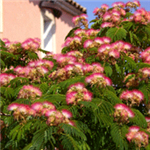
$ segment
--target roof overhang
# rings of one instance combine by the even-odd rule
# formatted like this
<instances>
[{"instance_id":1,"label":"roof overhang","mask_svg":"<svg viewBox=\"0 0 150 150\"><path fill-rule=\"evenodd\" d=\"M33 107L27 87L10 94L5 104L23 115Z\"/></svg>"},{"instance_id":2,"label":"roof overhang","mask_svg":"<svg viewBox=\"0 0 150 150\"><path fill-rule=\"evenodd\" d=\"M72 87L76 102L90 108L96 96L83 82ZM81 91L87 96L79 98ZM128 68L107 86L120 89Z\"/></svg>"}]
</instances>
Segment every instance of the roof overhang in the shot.
<instances>
[{"instance_id":1,"label":"roof overhang","mask_svg":"<svg viewBox=\"0 0 150 150\"><path fill-rule=\"evenodd\" d=\"M39 6L41 9L44 8L52 10L53 13L55 17L59 18L61 16L62 12L62 10L63 10L74 16L81 15L79 14L86 13L86 8L83 7L74 1L72 0L59 0L61 1L57 0L44 0L40 2Z\"/></svg>"}]
</instances>

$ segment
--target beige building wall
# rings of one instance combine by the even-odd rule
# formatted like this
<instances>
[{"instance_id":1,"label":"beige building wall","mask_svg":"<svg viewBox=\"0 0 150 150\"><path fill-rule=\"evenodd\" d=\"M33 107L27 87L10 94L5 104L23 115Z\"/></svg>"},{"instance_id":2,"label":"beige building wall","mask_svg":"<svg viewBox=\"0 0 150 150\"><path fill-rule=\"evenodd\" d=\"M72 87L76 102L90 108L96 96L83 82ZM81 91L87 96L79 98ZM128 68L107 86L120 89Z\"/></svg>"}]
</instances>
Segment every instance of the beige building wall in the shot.
<instances>
[{"instance_id":1,"label":"beige building wall","mask_svg":"<svg viewBox=\"0 0 150 150\"><path fill-rule=\"evenodd\" d=\"M58 20L56 17L56 42L57 42L56 46L57 52L59 52L60 54L62 47L63 42L64 44L65 38L68 33L74 26L74 24L72 22L72 18L73 16L66 12L62 10L62 15Z\"/></svg>"},{"instance_id":2,"label":"beige building wall","mask_svg":"<svg viewBox=\"0 0 150 150\"><path fill-rule=\"evenodd\" d=\"M41 27L40 20L40 10L38 6L33 3L32 3L27 0L3 0L3 29L2 38L7 38L11 41L18 41L22 42L26 39L28 38L32 38L36 37L41 38L40 25ZM38 4L38 1L37 2Z\"/></svg>"},{"instance_id":3,"label":"beige building wall","mask_svg":"<svg viewBox=\"0 0 150 150\"><path fill-rule=\"evenodd\" d=\"M41 0L0 0L1 4L0 7L2 7L0 14L1 14L1 19L2 31L0 31L0 38L7 38L11 41L17 41L22 42L28 38L33 38L37 37L43 40L43 26L44 20L42 15L41 10L39 7L39 1ZM65 37L68 33L74 26L72 22L72 17L74 16L70 14L61 9L62 13L61 17L59 18L54 18L55 20L55 36L56 48L55 53L60 53L62 48L62 45L64 42Z\"/></svg>"}]
</instances>

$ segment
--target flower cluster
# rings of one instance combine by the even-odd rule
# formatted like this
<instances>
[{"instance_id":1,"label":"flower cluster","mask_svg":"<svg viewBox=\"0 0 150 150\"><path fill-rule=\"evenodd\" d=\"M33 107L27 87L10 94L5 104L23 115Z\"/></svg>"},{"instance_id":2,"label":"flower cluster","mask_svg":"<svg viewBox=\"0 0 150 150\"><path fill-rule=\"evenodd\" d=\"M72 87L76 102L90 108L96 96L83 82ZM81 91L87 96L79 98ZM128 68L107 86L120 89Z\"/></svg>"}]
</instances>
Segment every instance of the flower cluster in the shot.
<instances>
[{"instance_id":1,"label":"flower cluster","mask_svg":"<svg viewBox=\"0 0 150 150\"><path fill-rule=\"evenodd\" d=\"M12 74L2 73L0 75L0 86L6 86L12 79L16 78L16 76Z\"/></svg>"},{"instance_id":2,"label":"flower cluster","mask_svg":"<svg viewBox=\"0 0 150 150\"><path fill-rule=\"evenodd\" d=\"M149 83L148 82L150 75L150 68L144 67L146 68L143 68L139 69L137 73L130 73L126 75L123 81L126 85L126 87L129 87L127 88L132 87L138 87L138 85L139 85L141 81L145 81L145 83Z\"/></svg>"},{"instance_id":3,"label":"flower cluster","mask_svg":"<svg viewBox=\"0 0 150 150\"><path fill-rule=\"evenodd\" d=\"M144 63L146 63L150 64L150 47L146 48L141 54L141 57Z\"/></svg>"},{"instance_id":4,"label":"flower cluster","mask_svg":"<svg viewBox=\"0 0 150 150\"><path fill-rule=\"evenodd\" d=\"M129 129L129 131L126 135L128 141L130 142L134 142L135 143L137 147L142 148L140 147L144 147L148 145L148 137L149 139L148 133L147 135L144 131L140 131L140 127L136 126L131 126Z\"/></svg>"},{"instance_id":5,"label":"flower cluster","mask_svg":"<svg viewBox=\"0 0 150 150\"><path fill-rule=\"evenodd\" d=\"M117 104L113 107L115 108L114 117L114 121L118 121L117 122L122 124L123 123L128 123L129 122L129 118L133 118L134 116L134 114L130 108L124 104Z\"/></svg>"},{"instance_id":6,"label":"flower cluster","mask_svg":"<svg viewBox=\"0 0 150 150\"><path fill-rule=\"evenodd\" d=\"M75 56L64 54L55 54L57 55L53 55L53 60L54 58L57 62L59 67L64 67L65 65L72 64L75 62L77 62L77 58Z\"/></svg>"},{"instance_id":7,"label":"flower cluster","mask_svg":"<svg viewBox=\"0 0 150 150\"><path fill-rule=\"evenodd\" d=\"M39 47L40 49L40 46L41 42L39 38L33 38L35 39L30 38L26 40L25 40L21 45L24 50L28 50L36 52L38 49Z\"/></svg>"},{"instance_id":8,"label":"flower cluster","mask_svg":"<svg viewBox=\"0 0 150 150\"><path fill-rule=\"evenodd\" d=\"M148 80L150 76L150 68L143 68L139 69L138 73L139 71L139 75L141 79L142 80L146 80L148 83Z\"/></svg>"},{"instance_id":9,"label":"flower cluster","mask_svg":"<svg viewBox=\"0 0 150 150\"><path fill-rule=\"evenodd\" d=\"M47 68L48 69L52 69L54 65L55 64L51 61L43 59L43 60L30 61L28 64L28 66L33 67L37 67L35 68L40 67L42 66Z\"/></svg>"},{"instance_id":10,"label":"flower cluster","mask_svg":"<svg viewBox=\"0 0 150 150\"><path fill-rule=\"evenodd\" d=\"M93 94L85 88L84 84L82 83L76 83L72 85L71 85L68 90L66 94L66 100L67 104L72 104L76 105L79 103L77 102L84 101L90 101L92 100L92 96Z\"/></svg>"},{"instance_id":11,"label":"flower cluster","mask_svg":"<svg viewBox=\"0 0 150 150\"><path fill-rule=\"evenodd\" d=\"M131 18L128 20L138 22L142 24L146 24L145 25L149 23L150 23L150 12L148 12L143 8L139 8L141 9L137 9L133 15L129 17Z\"/></svg>"},{"instance_id":12,"label":"flower cluster","mask_svg":"<svg viewBox=\"0 0 150 150\"><path fill-rule=\"evenodd\" d=\"M147 124L147 131L150 132L150 117L145 117Z\"/></svg>"},{"instance_id":13,"label":"flower cluster","mask_svg":"<svg viewBox=\"0 0 150 150\"><path fill-rule=\"evenodd\" d=\"M133 60L137 61L139 58L139 49L136 49L138 48L132 46L130 43L119 40L120 41L117 41L113 43L110 44L110 42L103 44L98 48L98 52L97 56L101 59L99 60L106 61L112 63L113 66L116 62L116 59L120 58L120 55L123 53L128 56L132 58Z\"/></svg>"},{"instance_id":14,"label":"flower cluster","mask_svg":"<svg viewBox=\"0 0 150 150\"><path fill-rule=\"evenodd\" d=\"M82 15L73 17L72 22L77 26L84 25L87 29L88 27L88 22L87 17L89 17L85 14L80 14Z\"/></svg>"},{"instance_id":15,"label":"flower cluster","mask_svg":"<svg viewBox=\"0 0 150 150\"><path fill-rule=\"evenodd\" d=\"M37 60L35 61L30 61L27 66L23 67L24 66L16 66L18 67L14 68L14 72L16 73L18 77L26 77L32 80L32 81L36 81L40 82L40 77L44 76L47 73L52 69L54 65L52 61L46 60Z\"/></svg>"},{"instance_id":16,"label":"flower cluster","mask_svg":"<svg viewBox=\"0 0 150 150\"><path fill-rule=\"evenodd\" d=\"M126 101L127 105L131 106L129 107L135 106L139 106L140 103L142 103L140 102L144 100L144 96L142 92L138 90L135 89L130 91L129 90L123 91L121 95L120 94L120 99L123 99L121 100Z\"/></svg>"},{"instance_id":17,"label":"flower cluster","mask_svg":"<svg viewBox=\"0 0 150 150\"><path fill-rule=\"evenodd\" d=\"M63 47L69 47L73 50L75 50L80 47L81 47L81 37L77 36L73 36L75 37L68 37L65 42L62 46Z\"/></svg>"},{"instance_id":18,"label":"flower cluster","mask_svg":"<svg viewBox=\"0 0 150 150\"><path fill-rule=\"evenodd\" d=\"M108 37L97 37L93 40L89 39L84 42L83 47L86 48L90 48L97 47L97 48L102 45L105 44L109 44L111 41L112 40Z\"/></svg>"},{"instance_id":19,"label":"flower cluster","mask_svg":"<svg viewBox=\"0 0 150 150\"><path fill-rule=\"evenodd\" d=\"M100 30L101 29L90 29L84 30L86 29L80 29L80 28L76 30L75 29L74 34L77 36L82 37L86 37L88 39L91 37L89 36L95 37Z\"/></svg>"},{"instance_id":20,"label":"flower cluster","mask_svg":"<svg viewBox=\"0 0 150 150\"><path fill-rule=\"evenodd\" d=\"M108 5L104 4L100 7L102 8L95 8L93 12L96 15L100 18L103 18L103 23L101 24L101 28L108 27L113 27L117 25L121 22L121 18L125 16L126 15L126 11L123 9L125 6L126 5L122 2L117 2L112 4L113 9L108 9L109 7Z\"/></svg>"},{"instance_id":21,"label":"flower cluster","mask_svg":"<svg viewBox=\"0 0 150 150\"><path fill-rule=\"evenodd\" d=\"M135 61L137 62L138 61L140 57L139 52L142 50L139 48L134 46L127 42L120 40L113 43L111 43L111 38L107 37L95 37L98 32L98 30L91 29L87 30L83 29L78 29L74 32L76 36L72 37L68 37L63 45L63 47L68 47L72 50L76 51L76 49L80 49L80 48L83 44L84 50L85 48L88 53L83 54L83 58L86 58L86 55L93 54L97 57L102 61L106 61L111 63L113 66L116 62L116 59L120 58L120 56L125 54L125 55L130 57ZM94 50L90 50L90 48L97 48L97 51L96 49ZM94 38L89 38L92 36Z\"/></svg>"},{"instance_id":22,"label":"flower cluster","mask_svg":"<svg viewBox=\"0 0 150 150\"><path fill-rule=\"evenodd\" d=\"M91 86L96 85L98 87L102 87L111 86L112 82L110 78L106 77L104 74L100 73L94 73L89 76L85 78L85 81L91 85Z\"/></svg>"},{"instance_id":23,"label":"flower cluster","mask_svg":"<svg viewBox=\"0 0 150 150\"><path fill-rule=\"evenodd\" d=\"M83 56L82 53L81 53L77 51L71 51L67 53L63 55L63 54L59 55L55 55L51 56L57 61L58 65L58 69L51 73L49 76L50 79L53 80L57 79L57 82L63 81L69 78L73 77L77 75L81 75L82 76L88 73L92 73L90 72L97 73L103 73L104 69L101 65L100 63L92 63L91 65L84 62Z\"/></svg>"},{"instance_id":24,"label":"flower cluster","mask_svg":"<svg viewBox=\"0 0 150 150\"><path fill-rule=\"evenodd\" d=\"M47 122L46 123L51 126L56 126L61 123L64 123L69 124L73 126L75 125L73 121L70 120L71 116L72 118L72 113L68 110L64 109L60 111L55 109L51 110L50 110L45 113L45 115L47 118Z\"/></svg>"},{"instance_id":25,"label":"flower cluster","mask_svg":"<svg viewBox=\"0 0 150 150\"><path fill-rule=\"evenodd\" d=\"M19 52L17 50L21 47L21 43L17 41L11 42L7 39L5 38L1 40L5 43L5 47L6 47L8 52L11 53L13 53L15 56L15 54L19 54Z\"/></svg>"},{"instance_id":26,"label":"flower cluster","mask_svg":"<svg viewBox=\"0 0 150 150\"><path fill-rule=\"evenodd\" d=\"M126 3L126 7L137 8L135 7L140 7L141 5L139 1L138 0L134 0L133 2L130 1Z\"/></svg>"},{"instance_id":27,"label":"flower cluster","mask_svg":"<svg viewBox=\"0 0 150 150\"><path fill-rule=\"evenodd\" d=\"M126 87L129 87L127 88L132 87L137 87L139 84L140 80L141 79L136 76L138 75L134 73L130 73L126 75L123 81L126 85Z\"/></svg>"},{"instance_id":28,"label":"flower cluster","mask_svg":"<svg viewBox=\"0 0 150 150\"><path fill-rule=\"evenodd\" d=\"M27 118L28 116L37 117L45 116L47 119L46 123L51 126L55 126L61 123L66 123L72 125L74 125L74 122L68 119L72 117L72 113L68 110L64 109L60 111L56 109L55 104L54 106L51 102L45 101L43 102L37 102L32 104L31 106L24 104L13 103L8 106L8 110L13 112L14 119L18 121L21 120L25 122L27 121Z\"/></svg>"},{"instance_id":29,"label":"flower cluster","mask_svg":"<svg viewBox=\"0 0 150 150\"><path fill-rule=\"evenodd\" d=\"M108 5L104 4L101 6L101 8L96 7L93 12L94 14L98 16L98 18L103 18L102 21L101 28L109 27L113 27L118 26L121 22L126 21L131 21L140 22L145 24L149 22L150 20L150 13L145 11L143 8L136 10L134 14L128 19L127 17L126 19L126 12L130 11L130 9L140 7L140 2L136 0L132 1L134 2L127 2L126 4L122 2L116 2L112 4L112 9L108 9L109 7Z\"/></svg>"},{"instance_id":30,"label":"flower cluster","mask_svg":"<svg viewBox=\"0 0 150 150\"><path fill-rule=\"evenodd\" d=\"M41 48L40 47L41 42L39 38L33 38L35 39L30 38L26 40L22 43L15 41L16 42L11 42L7 39L5 38L1 40L5 43L5 47L6 47L8 52L13 53L15 56L15 54L19 54L20 53L19 48L23 48L25 50L29 50L35 52L39 49L37 48Z\"/></svg>"},{"instance_id":31,"label":"flower cluster","mask_svg":"<svg viewBox=\"0 0 150 150\"><path fill-rule=\"evenodd\" d=\"M39 88L35 87L31 85L24 85L21 89L18 94L18 98L20 99L21 98L34 100L38 97L42 96L42 93Z\"/></svg>"}]
</instances>

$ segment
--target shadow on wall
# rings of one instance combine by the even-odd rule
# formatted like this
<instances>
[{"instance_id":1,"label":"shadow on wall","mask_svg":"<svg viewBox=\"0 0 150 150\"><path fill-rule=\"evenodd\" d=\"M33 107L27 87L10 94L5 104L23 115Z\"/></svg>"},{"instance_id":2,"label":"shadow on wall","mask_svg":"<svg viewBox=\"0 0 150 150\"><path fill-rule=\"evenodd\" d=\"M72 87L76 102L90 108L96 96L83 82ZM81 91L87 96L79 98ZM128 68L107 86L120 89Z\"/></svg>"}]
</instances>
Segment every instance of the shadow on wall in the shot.
<instances>
[{"instance_id":1,"label":"shadow on wall","mask_svg":"<svg viewBox=\"0 0 150 150\"><path fill-rule=\"evenodd\" d=\"M60 8L57 8L62 12L62 16L61 14L60 18L57 19L59 19L70 27L74 27L74 24L72 22L72 17L74 17L70 14L66 12ZM39 7L40 2L44 0L29 0L29 2L35 4L33 5L38 5ZM39 8L40 10L40 7ZM70 18L71 18L71 19L70 20Z\"/></svg>"},{"instance_id":2,"label":"shadow on wall","mask_svg":"<svg viewBox=\"0 0 150 150\"><path fill-rule=\"evenodd\" d=\"M29 2L31 2L35 5L39 5L39 4L41 0L29 0Z\"/></svg>"},{"instance_id":3,"label":"shadow on wall","mask_svg":"<svg viewBox=\"0 0 150 150\"><path fill-rule=\"evenodd\" d=\"M73 15L70 14L66 12L65 13L63 9L62 11L62 14L60 18L60 20L66 24L68 24L69 27L75 27L72 21ZM66 16L67 16L67 17L66 18Z\"/></svg>"}]
</instances>

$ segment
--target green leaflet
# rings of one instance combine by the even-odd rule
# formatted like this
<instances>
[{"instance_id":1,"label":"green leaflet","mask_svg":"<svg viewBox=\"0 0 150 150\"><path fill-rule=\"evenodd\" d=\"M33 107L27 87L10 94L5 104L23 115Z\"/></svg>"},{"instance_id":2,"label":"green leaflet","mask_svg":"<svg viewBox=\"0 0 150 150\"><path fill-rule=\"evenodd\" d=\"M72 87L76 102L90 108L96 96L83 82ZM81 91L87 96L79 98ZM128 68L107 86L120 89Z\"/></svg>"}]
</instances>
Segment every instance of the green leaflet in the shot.
<instances>
[{"instance_id":1,"label":"green leaflet","mask_svg":"<svg viewBox=\"0 0 150 150\"><path fill-rule=\"evenodd\" d=\"M109 127L113 121L113 117L112 117L109 115L102 113L94 113L96 117L96 118L101 126L105 125L103 126L108 127Z\"/></svg>"},{"instance_id":2,"label":"green leaflet","mask_svg":"<svg viewBox=\"0 0 150 150\"><path fill-rule=\"evenodd\" d=\"M150 102L149 101L149 95L148 97L149 93L148 88L145 84L141 85L140 85L139 89L144 95L144 99L146 99L146 103Z\"/></svg>"},{"instance_id":3,"label":"green leaflet","mask_svg":"<svg viewBox=\"0 0 150 150\"><path fill-rule=\"evenodd\" d=\"M115 66L117 73L119 73L120 75L121 71L121 70L117 63L116 62Z\"/></svg>"},{"instance_id":4,"label":"green leaflet","mask_svg":"<svg viewBox=\"0 0 150 150\"><path fill-rule=\"evenodd\" d=\"M41 87L39 87L42 92L42 94L44 94L48 91L49 87L47 83L43 83L39 86Z\"/></svg>"},{"instance_id":5,"label":"green leaflet","mask_svg":"<svg viewBox=\"0 0 150 150\"><path fill-rule=\"evenodd\" d=\"M125 18L128 18L132 15L134 14L130 12L126 12Z\"/></svg>"},{"instance_id":6,"label":"green leaflet","mask_svg":"<svg viewBox=\"0 0 150 150\"><path fill-rule=\"evenodd\" d=\"M101 24L102 24L102 18L101 18L98 20L95 19L90 22L90 23L94 22L95 23L91 25L91 28L95 29L99 29Z\"/></svg>"},{"instance_id":7,"label":"green leaflet","mask_svg":"<svg viewBox=\"0 0 150 150\"><path fill-rule=\"evenodd\" d=\"M31 105L31 100L29 99L25 99L21 98L23 99L18 99L14 101L15 103L24 104Z\"/></svg>"},{"instance_id":8,"label":"green leaflet","mask_svg":"<svg viewBox=\"0 0 150 150\"><path fill-rule=\"evenodd\" d=\"M78 144L76 140L71 136L69 134L65 134L61 136L60 139L62 142L61 143L64 149L67 150L79 150Z\"/></svg>"},{"instance_id":9,"label":"green leaflet","mask_svg":"<svg viewBox=\"0 0 150 150\"><path fill-rule=\"evenodd\" d=\"M128 150L128 145L127 141L123 132L127 131L126 132L128 131L124 129L122 130L117 124L113 123L111 126L111 134L112 138L116 145L117 148L118 146L118 150ZM124 130L126 131L123 131Z\"/></svg>"},{"instance_id":10,"label":"green leaflet","mask_svg":"<svg viewBox=\"0 0 150 150\"><path fill-rule=\"evenodd\" d=\"M124 21L123 23L122 21L122 24L125 30L126 29L127 31L135 27L135 22L128 21Z\"/></svg>"},{"instance_id":11,"label":"green leaflet","mask_svg":"<svg viewBox=\"0 0 150 150\"><path fill-rule=\"evenodd\" d=\"M146 147L146 150L150 150L150 145L149 143Z\"/></svg>"},{"instance_id":12,"label":"green leaflet","mask_svg":"<svg viewBox=\"0 0 150 150\"><path fill-rule=\"evenodd\" d=\"M14 96L15 92L13 88L6 87L4 93L3 93L6 98L8 99L12 99ZM2 88L4 88L3 86Z\"/></svg>"},{"instance_id":13,"label":"green leaflet","mask_svg":"<svg viewBox=\"0 0 150 150\"><path fill-rule=\"evenodd\" d=\"M53 132L54 132L53 128L55 127L51 126L47 128L44 132L44 143L46 143L51 140Z\"/></svg>"},{"instance_id":14,"label":"green leaflet","mask_svg":"<svg viewBox=\"0 0 150 150\"><path fill-rule=\"evenodd\" d=\"M133 59L127 56L124 56L124 58L127 62L126 61L126 66L128 66L132 69L135 70L137 67L137 65Z\"/></svg>"},{"instance_id":15,"label":"green leaflet","mask_svg":"<svg viewBox=\"0 0 150 150\"><path fill-rule=\"evenodd\" d=\"M36 132L34 134L32 141L32 145L35 149L36 147L36 150L42 150L40 149L44 148L44 132L46 129L47 128L42 128L44 129L39 130Z\"/></svg>"},{"instance_id":16,"label":"green leaflet","mask_svg":"<svg viewBox=\"0 0 150 150\"><path fill-rule=\"evenodd\" d=\"M66 95L60 94L48 94L42 97L44 102L44 100L47 100L51 102L58 101L59 102L67 100L66 99ZM38 100L37 99L37 101L38 101Z\"/></svg>"},{"instance_id":17,"label":"green leaflet","mask_svg":"<svg viewBox=\"0 0 150 150\"><path fill-rule=\"evenodd\" d=\"M98 34L97 33L96 37L101 37L105 36L107 31L109 31L107 30L111 28L108 27L104 27L106 28L102 28Z\"/></svg>"},{"instance_id":18,"label":"green leaflet","mask_svg":"<svg viewBox=\"0 0 150 150\"><path fill-rule=\"evenodd\" d=\"M25 148L24 146L23 150L31 150L35 149L31 146L33 146L31 142L30 144L28 144Z\"/></svg>"},{"instance_id":19,"label":"green leaflet","mask_svg":"<svg viewBox=\"0 0 150 150\"><path fill-rule=\"evenodd\" d=\"M150 64L141 62L139 63L137 63L138 69L145 68L145 67L149 68L150 66Z\"/></svg>"},{"instance_id":20,"label":"green leaflet","mask_svg":"<svg viewBox=\"0 0 150 150\"><path fill-rule=\"evenodd\" d=\"M38 55L35 53L30 51L26 51L27 55L28 55L29 59L33 60L37 60L38 59Z\"/></svg>"},{"instance_id":21,"label":"green leaflet","mask_svg":"<svg viewBox=\"0 0 150 150\"><path fill-rule=\"evenodd\" d=\"M0 46L5 46L5 44L0 38Z\"/></svg>"},{"instance_id":22,"label":"green leaflet","mask_svg":"<svg viewBox=\"0 0 150 150\"><path fill-rule=\"evenodd\" d=\"M15 88L21 85L25 85L29 83L29 79L24 77L18 77L14 78L14 79L10 81L9 85L13 88Z\"/></svg>"},{"instance_id":23,"label":"green leaflet","mask_svg":"<svg viewBox=\"0 0 150 150\"><path fill-rule=\"evenodd\" d=\"M0 57L0 62L1 68L5 68L6 66L5 67L5 63Z\"/></svg>"},{"instance_id":24,"label":"green leaflet","mask_svg":"<svg viewBox=\"0 0 150 150\"><path fill-rule=\"evenodd\" d=\"M67 88L71 85L76 83L77 82L83 82L84 84L85 77L79 76L76 77L68 79L67 80L62 82L58 84L60 88L61 86L62 89L66 89L67 91Z\"/></svg>"},{"instance_id":25,"label":"green leaflet","mask_svg":"<svg viewBox=\"0 0 150 150\"><path fill-rule=\"evenodd\" d=\"M68 124L65 124L64 123L60 124L60 125L63 130L65 134L68 134L73 137L76 137L82 140L86 141L87 139L85 135L80 129L75 127Z\"/></svg>"},{"instance_id":26,"label":"green leaflet","mask_svg":"<svg viewBox=\"0 0 150 150\"><path fill-rule=\"evenodd\" d=\"M136 109L132 109L133 113L134 111L135 116L131 119L130 118L131 122L132 122L137 125L141 127L146 128L147 127L147 123L144 116L140 111Z\"/></svg>"},{"instance_id":27,"label":"green leaflet","mask_svg":"<svg viewBox=\"0 0 150 150\"><path fill-rule=\"evenodd\" d=\"M104 96L113 104L111 105L114 105L118 103L122 103L122 101L115 95L117 94L115 94L111 91L107 90L104 92Z\"/></svg>"},{"instance_id":28,"label":"green leaflet","mask_svg":"<svg viewBox=\"0 0 150 150\"><path fill-rule=\"evenodd\" d=\"M106 36L110 37L112 40L114 42L118 40L122 40L126 38L127 31L125 29L121 28L112 28L108 29L108 31L106 32Z\"/></svg>"},{"instance_id":29,"label":"green leaflet","mask_svg":"<svg viewBox=\"0 0 150 150\"><path fill-rule=\"evenodd\" d=\"M110 65L111 64L106 63L108 64L105 64L104 70L106 74L106 75L110 77L112 75L113 71Z\"/></svg>"},{"instance_id":30,"label":"green leaflet","mask_svg":"<svg viewBox=\"0 0 150 150\"><path fill-rule=\"evenodd\" d=\"M76 83L77 82L83 82L84 84L85 77L81 76L76 76L78 77L71 78L66 80L54 85L52 85L46 93L47 94L54 94L59 93L59 90L61 93L61 90L66 93L66 91L67 91L69 86L72 84Z\"/></svg>"},{"instance_id":31,"label":"green leaflet","mask_svg":"<svg viewBox=\"0 0 150 150\"><path fill-rule=\"evenodd\" d=\"M66 41L67 37L73 37L75 29L76 30L80 28L78 27L76 27L71 30L70 31L65 38Z\"/></svg>"}]
</instances>

